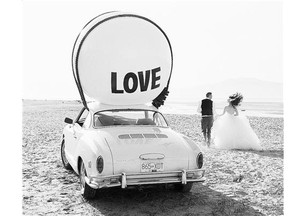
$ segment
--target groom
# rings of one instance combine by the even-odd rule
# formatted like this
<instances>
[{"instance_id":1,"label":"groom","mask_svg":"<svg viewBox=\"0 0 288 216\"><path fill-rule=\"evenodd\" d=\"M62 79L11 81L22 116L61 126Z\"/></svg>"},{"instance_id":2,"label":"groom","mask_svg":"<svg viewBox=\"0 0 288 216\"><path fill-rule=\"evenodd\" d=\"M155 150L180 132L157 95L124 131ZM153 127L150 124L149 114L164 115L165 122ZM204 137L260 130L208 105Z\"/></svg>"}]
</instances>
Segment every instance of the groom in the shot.
<instances>
[{"instance_id":1,"label":"groom","mask_svg":"<svg viewBox=\"0 0 288 216\"><path fill-rule=\"evenodd\" d=\"M216 114L215 111L214 105L212 100L212 93L210 92L209 91L206 95L206 99L204 99L201 101L200 102L197 110L202 116L201 124L202 130L204 137L206 143L207 141L207 145L208 147L210 146L211 136L211 129L213 125L213 115Z\"/></svg>"}]
</instances>

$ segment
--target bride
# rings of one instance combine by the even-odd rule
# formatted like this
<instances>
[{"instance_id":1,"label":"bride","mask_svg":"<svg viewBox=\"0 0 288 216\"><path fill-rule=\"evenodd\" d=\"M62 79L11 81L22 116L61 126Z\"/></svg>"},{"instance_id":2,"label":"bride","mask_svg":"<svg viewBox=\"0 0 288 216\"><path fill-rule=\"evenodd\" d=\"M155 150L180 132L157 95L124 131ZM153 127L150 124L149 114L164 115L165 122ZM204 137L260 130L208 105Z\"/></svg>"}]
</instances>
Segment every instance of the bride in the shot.
<instances>
[{"instance_id":1,"label":"bride","mask_svg":"<svg viewBox=\"0 0 288 216\"><path fill-rule=\"evenodd\" d=\"M246 116L240 115L237 108L243 100L243 95L237 93L230 96L228 100L229 105L225 107L222 114L218 116L216 120L212 129L212 138L214 141L215 147L221 149L247 149L262 150L259 139L251 127L248 120Z\"/></svg>"}]
</instances>

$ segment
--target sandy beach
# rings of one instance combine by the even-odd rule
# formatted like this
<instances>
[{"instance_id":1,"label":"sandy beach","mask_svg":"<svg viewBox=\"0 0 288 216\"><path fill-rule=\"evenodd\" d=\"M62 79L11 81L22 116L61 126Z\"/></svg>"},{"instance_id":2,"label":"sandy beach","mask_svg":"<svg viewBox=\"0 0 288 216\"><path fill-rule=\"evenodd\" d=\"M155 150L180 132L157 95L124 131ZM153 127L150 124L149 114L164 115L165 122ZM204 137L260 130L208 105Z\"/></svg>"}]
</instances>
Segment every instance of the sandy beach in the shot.
<instances>
[{"instance_id":1,"label":"sandy beach","mask_svg":"<svg viewBox=\"0 0 288 216\"><path fill-rule=\"evenodd\" d=\"M166 215L283 215L283 172L284 166L283 162L284 126L283 117L276 118L270 117L248 116L250 124L259 138L264 151L232 150L218 150L212 147L208 148L203 144L200 126L200 116L183 114L164 114L172 129L188 136L197 143L204 153L204 167L206 171L205 175L207 179L204 183L194 184L191 191L187 193L176 192L168 187L136 188L124 190L119 188L107 189L101 191L95 200L87 201L81 197L78 176L71 171L65 170L62 164L60 154L60 147L62 132L65 125L64 121L65 117L75 118L82 107L81 103L65 101L29 101L23 100L23 140L22 147L23 215ZM240 175L244 178L240 181L236 181Z\"/></svg>"}]
</instances>

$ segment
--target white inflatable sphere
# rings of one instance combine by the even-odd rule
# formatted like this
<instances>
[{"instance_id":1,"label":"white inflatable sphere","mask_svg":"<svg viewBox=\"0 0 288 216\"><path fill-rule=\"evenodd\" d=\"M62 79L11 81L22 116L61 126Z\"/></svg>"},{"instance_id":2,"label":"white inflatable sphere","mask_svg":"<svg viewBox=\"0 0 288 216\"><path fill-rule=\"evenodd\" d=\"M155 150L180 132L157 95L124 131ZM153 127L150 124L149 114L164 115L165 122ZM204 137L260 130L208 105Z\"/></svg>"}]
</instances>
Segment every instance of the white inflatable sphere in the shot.
<instances>
[{"instance_id":1,"label":"white inflatable sphere","mask_svg":"<svg viewBox=\"0 0 288 216\"><path fill-rule=\"evenodd\" d=\"M74 45L72 58L73 70L78 83L85 94L103 104L123 105L132 104L142 104L150 102L158 96L167 85L172 69L172 52L170 43L165 33L157 24L146 18L135 14L116 12L110 12L97 17L90 21L83 29L79 35Z\"/></svg>"}]
</instances>

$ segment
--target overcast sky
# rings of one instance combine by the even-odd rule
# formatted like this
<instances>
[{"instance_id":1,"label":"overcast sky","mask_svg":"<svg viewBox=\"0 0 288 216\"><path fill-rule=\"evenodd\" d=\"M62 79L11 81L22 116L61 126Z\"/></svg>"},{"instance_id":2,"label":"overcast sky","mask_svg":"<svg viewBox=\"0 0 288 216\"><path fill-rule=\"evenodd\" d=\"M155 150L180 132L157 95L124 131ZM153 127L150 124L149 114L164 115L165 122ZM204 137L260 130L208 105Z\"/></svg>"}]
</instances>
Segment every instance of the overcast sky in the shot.
<instances>
[{"instance_id":1,"label":"overcast sky","mask_svg":"<svg viewBox=\"0 0 288 216\"><path fill-rule=\"evenodd\" d=\"M22 98L27 99L80 99L73 76L71 65L71 57L74 41L85 24L99 14L109 11L122 11L133 12L146 17L154 21L165 31L171 42L174 56L174 65L172 77L170 84L170 92L174 89L205 84L207 85L233 78L255 78L270 81L283 82L282 61L282 3L275 1L270 2L262 1L200 1L119 1L115 2L111 1L78 1L74 2L64 1L52 1L48 2L24 1L23 6L23 53L23 93Z\"/></svg>"}]
</instances>

